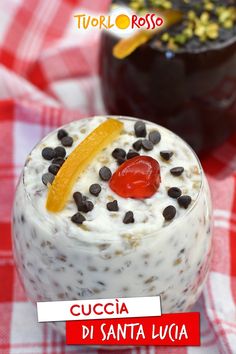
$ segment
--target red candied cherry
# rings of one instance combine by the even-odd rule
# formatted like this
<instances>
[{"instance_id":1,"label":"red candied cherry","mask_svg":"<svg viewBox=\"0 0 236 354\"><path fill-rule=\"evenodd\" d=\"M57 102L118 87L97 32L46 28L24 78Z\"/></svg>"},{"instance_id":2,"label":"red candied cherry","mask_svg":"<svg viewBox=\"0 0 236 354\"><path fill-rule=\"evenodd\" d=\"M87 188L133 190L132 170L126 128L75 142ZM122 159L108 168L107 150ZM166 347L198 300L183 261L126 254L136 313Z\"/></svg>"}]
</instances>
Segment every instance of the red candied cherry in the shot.
<instances>
[{"instance_id":1,"label":"red candied cherry","mask_svg":"<svg viewBox=\"0 0 236 354\"><path fill-rule=\"evenodd\" d=\"M161 181L160 172L160 168L159 164L156 160L151 157L147 156L138 156L124 162L114 173L109 181L109 185L112 190L117 194L122 197L127 198L148 198L152 196L158 189Z\"/></svg>"}]
</instances>

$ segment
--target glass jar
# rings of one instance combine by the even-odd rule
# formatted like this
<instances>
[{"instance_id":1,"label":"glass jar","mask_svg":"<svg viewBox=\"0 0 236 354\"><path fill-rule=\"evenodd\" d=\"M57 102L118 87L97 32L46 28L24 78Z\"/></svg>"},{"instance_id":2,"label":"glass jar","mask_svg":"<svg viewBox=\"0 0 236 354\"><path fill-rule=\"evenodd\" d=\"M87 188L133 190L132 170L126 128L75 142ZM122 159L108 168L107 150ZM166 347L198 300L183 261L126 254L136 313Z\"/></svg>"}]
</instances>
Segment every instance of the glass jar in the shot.
<instances>
[{"instance_id":1,"label":"glass jar","mask_svg":"<svg viewBox=\"0 0 236 354\"><path fill-rule=\"evenodd\" d=\"M156 38L136 49L131 55L123 59L118 59L113 56L112 49L119 39L107 31L104 31L101 38L100 64L101 86L105 107L108 114L119 114L140 117L162 125L173 131L189 143L197 153L206 152L224 141L236 128L236 40L235 36L224 42L220 42L209 48L183 49L176 52L163 49L156 45Z\"/></svg>"},{"instance_id":2,"label":"glass jar","mask_svg":"<svg viewBox=\"0 0 236 354\"><path fill-rule=\"evenodd\" d=\"M111 237L95 239L93 234L80 239L78 228L74 236L74 224L67 220L64 228L60 215L50 219L38 211L37 190L30 196L27 190L26 180L27 166L32 156L28 158L20 178L16 191L13 214L13 246L15 261L28 298L33 302L42 301L73 300L84 299L147 296L161 295L163 313L185 311L190 309L199 297L208 273L211 259L212 247L211 212L211 200L208 184L199 161L191 148L180 139L184 150L193 156L200 174L200 185L197 197L185 213L155 232L136 235L126 239L114 239L111 232ZM64 334L64 323L55 323L55 328ZM114 117L123 121L135 122L135 118L119 117ZM164 129L150 122L146 122L151 128ZM85 128L88 120L84 119L80 121ZM100 280L100 291L95 290ZM75 121L62 128L67 129ZM172 133L165 129L167 135ZM33 151L38 148L38 144Z\"/></svg>"}]
</instances>

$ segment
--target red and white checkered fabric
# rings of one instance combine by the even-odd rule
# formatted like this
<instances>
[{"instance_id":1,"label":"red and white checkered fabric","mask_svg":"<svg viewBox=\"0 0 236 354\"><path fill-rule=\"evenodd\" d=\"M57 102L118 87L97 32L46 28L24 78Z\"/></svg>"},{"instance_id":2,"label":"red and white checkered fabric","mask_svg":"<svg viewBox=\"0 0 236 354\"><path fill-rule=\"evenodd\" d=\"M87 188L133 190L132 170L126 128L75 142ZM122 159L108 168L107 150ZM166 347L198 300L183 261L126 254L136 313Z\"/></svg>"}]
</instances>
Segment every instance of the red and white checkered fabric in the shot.
<instances>
[{"instance_id":1,"label":"red and white checkered fabric","mask_svg":"<svg viewBox=\"0 0 236 354\"><path fill-rule=\"evenodd\" d=\"M47 324L38 324L35 310L25 297L14 267L12 256L10 230L10 218L15 186L21 169L27 154L38 141L49 131L60 125L76 118L104 113L100 95L97 63L99 34L84 31L82 35L74 30L73 16L83 8L93 12L104 12L107 8L109 0L84 1L68 0L0 0L0 7L0 222L0 354L33 354L98 353L98 351L81 347L66 346L61 338L49 329ZM196 307L201 313L201 347L197 348L190 347L177 349L152 347L135 348L124 353L157 354L165 353L174 354L223 354L236 353L236 134L230 140L202 161L210 183L214 202L214 241L215 251L209 279L205 287L204 292Z\"/></svg>"}]
</instances>

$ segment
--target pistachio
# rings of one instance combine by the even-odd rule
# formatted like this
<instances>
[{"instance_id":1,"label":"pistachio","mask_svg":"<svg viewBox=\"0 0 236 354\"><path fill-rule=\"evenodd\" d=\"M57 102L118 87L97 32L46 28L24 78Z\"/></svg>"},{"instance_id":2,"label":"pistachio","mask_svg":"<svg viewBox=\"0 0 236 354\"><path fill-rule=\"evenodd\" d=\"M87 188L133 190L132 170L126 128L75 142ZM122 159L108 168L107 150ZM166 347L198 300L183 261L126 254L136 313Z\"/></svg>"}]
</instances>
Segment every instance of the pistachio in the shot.
<instances>
[{"instance_id":1,"label":"pistachio","mask_svg":"<svg viewBox=\"0 0 236 354\"><path fill-rule=\"evenodd\" d=\"M194 20L196 19L196 13L192 10L190 10L187 15L188 19L193 21Z\"/></svg>"},{"instance_id":2,"label":"pistachio","mask_svg":"<svg viewBox=\"0 0 236 354\"><path fill-rule=\"evenodd\" d=\"M205 34L205 28L204 26L199 24L196 28L194 32L194 34L200 38L202 38Z\"/></svg>"},{"instance_id":3,"label":"pistachio","mask_svg":"<svg viewBox=\"0 0 236 354\"><path fill-rule=\"evenodd\" d=\"M228 19L229 20L226 20L224 24L223 23L223 27L226 29L229 29L233 27L233 25L234 25L232 20Z\"/></svg>"},{"instance_id":4,"label":"pistachio","mask_svg":"<svg viewBox=\"0 0 236 354\"><path fill-rule=\"evenodd\" d=\"M208 38L211 39L216 39L218 37L219 33L219 28L218 24L214 23L210 23L207 27L206 30L207 32L206 33Z\"/></svg>"},{"instance_id":5,"label":"pistachio","mask_svg":"<svg viewBox=\"0 0 236 354\"><path fill-rule=\"evenodd\" d=\"M207 24L209 21L209 17L210 17L208 12L203 12L200 17L200 22L203 24Z\"/></svg>"},{"instance_id":6,"label":"pistachio","mask_svg":"<svg viewBox=\"0 0 236 354\"><path fill-rule=\"evenodd\" d=\"M193 36L193 29L189 27L187 27L183 30L183 34L188 38L192 38Z\"/></svg>"},{"instance_id":7,"label":"pistachio","mask_svg":"<svg viewBox=\"0 0 236 354\"><path fill-rule=\"evenodd\" d=\"M200 18L196 19L195 24L195 28L194 33L199 39L199 40L203 42L207 40L208 39L212 39L210 40L216 39L219 35L219 26L217 23L213 22L210 21L210 17L208 12L203 12L200 16Z\"/></svg>"},{"instance_id":8,"label":"pistachio","mask_svg":"<svg viewBox=\"0 0 236 354\"><path fill-rule=\"evenodd\" d=\"M138 11L140 9L140 5L136 2L131 2L130 4L130 8L136 11Z\"/></svg>"},{"instance_id":9,"label":"pistachio","mask_svg":"<svg viewBox=\"0 0 236 354\"><path fill-rule=\"evenodd\" d=\"M178 47L174 40L174 38L170 38L167 45L168 49L175 51L179 48Z\"/></svg>"},{"instance_id":10,"label":"pistachio","mask_svg":"<svg viewBox=\"0 0 236 354\"><path fill-rule=\"evenodd\" d=\"M139 12L143 10L146 6L145 5L145 1L143 0L131 0L130 5L129 3L130 8L134 10L135 11Z\"/></svg>"},{"instance_id":11,"label":"pistachio","mask_svg":"<svg viewBox=\"0 0 236 354\"><path fill-rule=\"evenodd\" d=\"M162 41L167 42L168 42L168 41L170 38L169 32L168 34L167 32L165 33L161 36Z\"/></svg>"},{"instance_id":12,"label":"pistachio","mask_svg":"<svg viewBox=\"0 0 236 354\"><path fill-rule=\"evenodd\" d=\"M164 9L168 9L172 8L172 4L171 1L165 1L163 5Z\"/></svg>"},{"instance_id":13,"label":"pistachio","mask_svg":"<svg viewBox=\"0 0 236 354\"><path fill-rule=\"evenodd\" d=\"M172 2L168 0L152 0L150 1L153 6L158 8L161 9L168 9L172 8Z\"/></svg>"},{"instance_id":14,"label":"pistachio","mask_svg":"<svg viewBox=\"0 0 236 354\"><path fill-rule=\"evenodd\" d=\"M219 18L219 22L222 24L224 24L225 21L229 19L230 15L228 10L226 9L220 13Z\"/></svg>"},{"instance_id":15,"label":"pistachio","mask_svg":"<svg viewBox=\"0 0 236 354\"><path fill-rule=\"evenodd\" d=\"M179 44L183 44L182 45L187 41L187 37L182 33L178 34L174 37L175 43Z\"/></svg>"},{"instance_id":16,"label":"pistachio","mask_svg":"<svg viewBox=\"0 0 236 354\"><path fill-rule=\"evenodd\" d=\"M218 16L218 20L220 25L225 28L229 28L228 29L233 27L234 23L236 20L236 9L233 7L228 7L228 8L221 6L220 6L216 8L216 13Z\"/></svg>"},{"instance_id":17,"label":"pistachio","mask_svg":"<svg viewBox=\"0 0 236 354\"><path fill-rule=\"evenodd\" d=\"M204 9L208 11L212 11L214 8L214 7L213 3L209 2L205 2L204 7Z\"/></svg>"}]
</instances>

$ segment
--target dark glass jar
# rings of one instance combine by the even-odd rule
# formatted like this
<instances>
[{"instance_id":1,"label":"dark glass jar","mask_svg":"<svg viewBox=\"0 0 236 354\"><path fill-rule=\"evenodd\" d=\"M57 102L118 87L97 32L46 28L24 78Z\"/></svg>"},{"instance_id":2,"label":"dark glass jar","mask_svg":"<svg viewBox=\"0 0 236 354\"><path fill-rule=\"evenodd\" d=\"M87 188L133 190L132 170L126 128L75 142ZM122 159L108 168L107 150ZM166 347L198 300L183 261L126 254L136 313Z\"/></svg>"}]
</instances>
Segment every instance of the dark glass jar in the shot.
<instances>
[{"instance_id":1,"label":"dark glass jar","mask_svg":"<svg viewBox=\"0 0 236 354\"><path fill-rule=\"evenodd\" d=\"M112 48L119 40L107 31L102 34L101 49L100 70L102 82L102 90L105 106L109 114L117 114L133 116L144 118L165 126L181 136L198 152L207 151L225 140L236 127L236 36L230 38L225 42L219 42L209 48L201 47L196 50L183 49L177 52L161 49L155 45L153 40L140 47L125 59L116 59L112 54Z\"/></svg>"}]
</instances>

